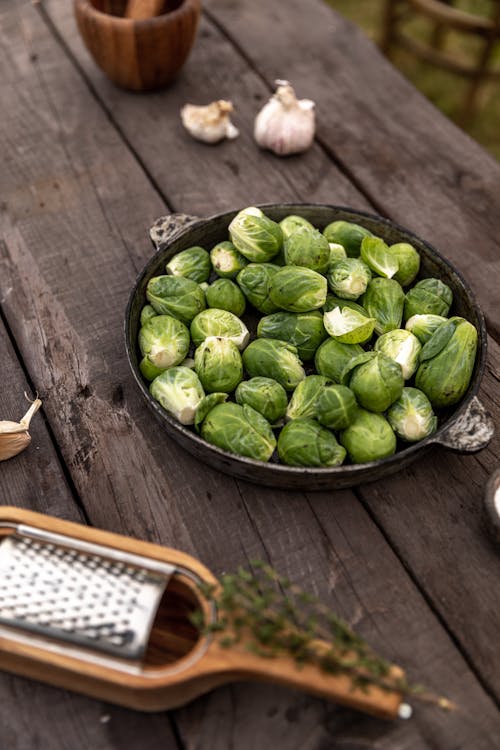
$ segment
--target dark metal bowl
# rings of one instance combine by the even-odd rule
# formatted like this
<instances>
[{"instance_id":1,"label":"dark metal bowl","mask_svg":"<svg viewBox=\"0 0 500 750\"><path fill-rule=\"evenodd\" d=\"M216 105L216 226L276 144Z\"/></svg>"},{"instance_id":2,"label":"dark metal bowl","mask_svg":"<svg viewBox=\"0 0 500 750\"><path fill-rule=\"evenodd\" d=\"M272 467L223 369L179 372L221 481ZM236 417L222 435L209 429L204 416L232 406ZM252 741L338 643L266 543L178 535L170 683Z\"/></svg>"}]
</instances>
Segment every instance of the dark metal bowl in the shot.
<instances>
[{"instance_id":1,"label":"dark metal bowl","mask_svg":"<svg viewBox=\"0 0 500 750\"><path fill-rule=\"evenodd\" d=\"M125 329L127 353L134 377L147 403L171 437L197 458L226 473L252 482L286 489L307 490L340 489L381 478L402 469L434 446L439 445L461 452L475 452L485 447L491 438L494 430L492 420L476 397L486 364L487 339L483 315L470 288L455 268L430 245L409 231L386 219L351 209L327 205L301 204L274 204L260 206L271 219L279 221L289 214L300 214L320 230L337 219L361 224L390 244L409 241L421 255L420 277L438 277L451 287L454 296L452 314L462 316L474 324L479 333L479 343L474 372L467 392L458 406L439 413L439 428L434 434L416 444L405 447L401 443L395 455L373 462L329 468L291 467L275 463L265 463L232 454L209 444L199 437L193 429L182 425L167 413L151 396L139 369L140 355L137 342L141 310L146 302L146 285L151 277L165 273L165 264L175 254L191 246L200 245L209 248L228 237L228 226L238 211L233 211L200 220L182 215L173 215L160 218L151 229L151 236L157 251L140 274L132 291L126 311Z\"/></svg>"}]
</instances>

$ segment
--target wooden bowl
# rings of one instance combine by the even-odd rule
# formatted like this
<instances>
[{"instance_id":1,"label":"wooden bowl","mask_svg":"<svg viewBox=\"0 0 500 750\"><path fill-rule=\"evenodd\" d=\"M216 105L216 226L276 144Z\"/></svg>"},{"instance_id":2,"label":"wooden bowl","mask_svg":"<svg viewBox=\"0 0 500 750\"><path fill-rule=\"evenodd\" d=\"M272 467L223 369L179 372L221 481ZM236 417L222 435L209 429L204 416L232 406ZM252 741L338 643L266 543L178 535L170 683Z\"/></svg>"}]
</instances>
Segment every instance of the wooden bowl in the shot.
<instances>
[{"instance_id":1,"label":"wooden bowl","mask_svg":"<svg viewBox=\"0 0 500 750\"><path fill-rule=\"evenodd\" d=\"M143 91L161 88L169 84L185 63L195 39L201 6L200 0L164 0L164 14L141 20L125 18L126 0L74 0L74 8L78 28L86 46L96 63L110 79L120 87L136 91Z\"/></svg>"}]
</instances>

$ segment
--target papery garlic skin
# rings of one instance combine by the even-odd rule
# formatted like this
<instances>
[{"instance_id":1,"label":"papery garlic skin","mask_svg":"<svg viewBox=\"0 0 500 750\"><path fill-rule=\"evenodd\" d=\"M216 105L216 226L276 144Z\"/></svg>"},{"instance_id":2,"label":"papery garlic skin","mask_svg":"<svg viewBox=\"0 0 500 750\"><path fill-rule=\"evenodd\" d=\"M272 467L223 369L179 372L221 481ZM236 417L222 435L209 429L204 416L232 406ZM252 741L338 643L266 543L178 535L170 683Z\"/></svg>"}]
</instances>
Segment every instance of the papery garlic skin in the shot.
<instances>
[{"instance_id":1,"label":"papery garlic skin","mask_svg":"<svg viewBox=\"0 0 500 750\"><path fill-rule=\"evenodd\" d=\"M254 137L259 146L269 149L279 156L304 152L311 146L315 133L315 103L309 99L298 100L292 87L287 81L277 80L276 84L278 88L273 96L264 106L256 118L254 128Z\"/></svg>"},{"instance_id":2,"label":"papery garlic skin","mask_svg":"<svg viewBox=\"0 0 500 750\"><path fill-rule=\"evenodd\" d=\"M31 437L28 431L31 419L42 404L41 400L37 398L32 403L29 409L20 422L15 422L7 420L0 421L0 461L6 460L18 454L28 447L31 442Z\"/></svg>"},{"instance_id":3,"label":"papery garlic skin","mask_svg":"<svg viewBox=\"0 0 500 750\"><path fill-rule=\"evenodd\" d=\"M186 104L181 110L181 119L184 126L188 131L192 137L203 142L210 143L216 143L226 138L231 139L236 138L239 134L238 130L229 119L229 115L234 110L231 101L219 100L204 106L198 106L190 104Z\"/></svg>"}]
</instances>

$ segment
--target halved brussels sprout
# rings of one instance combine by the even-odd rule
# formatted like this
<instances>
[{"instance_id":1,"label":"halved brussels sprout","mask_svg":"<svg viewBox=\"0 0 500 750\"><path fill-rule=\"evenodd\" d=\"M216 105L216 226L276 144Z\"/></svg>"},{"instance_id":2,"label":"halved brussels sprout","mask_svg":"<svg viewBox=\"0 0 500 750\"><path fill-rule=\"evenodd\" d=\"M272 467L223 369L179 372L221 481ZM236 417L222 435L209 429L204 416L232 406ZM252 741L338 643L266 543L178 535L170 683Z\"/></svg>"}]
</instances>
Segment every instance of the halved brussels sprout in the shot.
<instances>
[{"instance_id":1,"label":"halved brussels sprout","mask_svg":"<svg viewBox=\"0 0 500 750\"><path fill-rule=\"evenodd\" d=\"M208 442L231 453L266 462L269 460L276 446L276 441L270 425L263 416L246 404L242 406L234 403L229 402L219 404L213 407L203 421L201 428L201 436Z\"/></svg>"},{"instance_id":2,"label":"halved brussels sprout","mask_svg":"<svg viewBox=\"0 0 500 750\"><path fill-rule=\"evenodd\" d=\"M186 326L180 321L168 315L158 315L149 319L145 325L140 329L138 337L139 345L142 355L147 356L150 362L158 368L165 369L180 364L188 352L190 343L189 332Z\"/></svg>"},{"instance_id":3,"label":"halved brussels sprout","mask_svg":"<svg viewBox=\"0 0 500 750\"><path fill-rule=\"evenodd\" d=\"M342 373L348 363L361 354L363 354L363 350L361 346L356 344L345 344L332 339L328 339L321 344L316 353L315 358L315 367L318 372L336 383L340 383Z\"/></svg>"},{"instance_id":4,"label":"halved brussels sprout","mask_svg":"<svg viewBox=\"0 0 500 750\"><path fill-rule=\"evenodd\" d=\"M157 315L156 311L154 309L151 305L147 304L141 309L140 320L140 326L144 326L146 322Z\"/></svg>"},{"instance_id":5,"label":"halved brussels sprout","mask_svg":"<svg viewBox=\"0 0 500 750\"><path fill-rule=\"evenodd\" d=\"M152 381L162 373L167 368L161 368L156 366L151 362L147 356L144 356L139 365L140 372L147 381Z\"/></svg>"},{"instance_id":6,"label":"halved brussels sprout","mask_svg":"<svg viewBox=\"0 0 500 750\"><path fill-rule=\"evenodd\" d=\"M254 377L249 380L241 382L238 386L235 393L236 402L241 405L247 404L257 411L272 424L274 424L284 417L288 401L286 392L282 385L275 380L267 377Z\"/></svg>"},{"instance_id":7,"label":"halved brussels sprout","mask_svg":"<svg viewBox=\"0 0 500 750\"><path fill-rule=\"evenodd\" d=\"M207 393L218 392L231 393L243 378L243 367L240 353L234 342L229 339L214 336L205 339L194 352L195 370L204 388Z\"/></svg>"},{"instance_id":8,"label":"halved brussels sprout","mask_svg":"<svg viewBox=\"0 0 500 750\"><path fill-rule=\"evenodd\" d=\"M166 265L166 270L167 274L189 278L199 284L208 280L211 270L211 265L209 253L203 248L199 246L194 246L174 255Z\"/></svg>"},{"instance_id":9,"label":"halved brussels sprout","mask_svg":"<svg viewBox=\"0 0 500 750\"><path fill-rule=\"evenodd\" d=\"M229 225L229 232L231 240L239 252L250 261L259 263L268 261L277 254L283 243L283 234L279 224L269 219L258 209L252 207L239 212Z\"/></svg>"},{"instance_id":10,"label":"halved brussels sprout","mask_svg":"<svg viewBox=\"0 0 500 750\"><path fill-rule=\"evenodd\" d=\"M420 257L416 249L410 243L401 242L390 246L389 249L391 253L395 255L398 263L398 269L393 278L403 286L408 286L416 277L420 268Z\"/></svg>"},{"instance_id":11,"label":"halved brussels sprout","mask_svg":"<svg viewBox=\"0 0 500 750\"><path fill-rule=\"evenodd\" d=\"M376 352L372 358L354 368L350 376L349 385L360 405L371 412L383 412L400 397L404 386L404 381L401 366L381 352Z\"/></svg>"},{"instance_id":12,"label":"halved brussels sprout","mask_svg":"<svg viewBox=\"0 0 500 750\"><path fill-rule=\"evenodd\" d=\"M270 297L270 289L272 280L275 274L280 270L279 266L266 263L250 263L237 275L237 282L242 290L248 301L259 311L265 314L273 313L279 309L272 301Z\"/></svg>"},{"instance_id":13,"label":"halved brussels sprout","mask_svg":"<svg viewBox=\"0 0 500 750\"><path fill-rule=\"evenodd\" d=\"M295 266L306 267L318 272L319 273L325 273L328 269L330 258L330 249L328 241L318 230L302 227L297 229L290 235L286 239L284 245L284 255L286 264Z\"/></svg>"},{"instance_id":14,"label":"halved brussels sprout","mask_svg":"<svg viewBox=\"0 0 500 750\"><path fill-rule=\"evenodd\" d=\"M452 303L453 297L451 289L439 279L435 278L427 278L420 281L412 288L407 292L404 307L404 315L406 320L417 314L433 314L443 316L447 316Z\"/></svg>"},{"instance_id":15,"label":"halved brussels sprout","mask_svg":"<svg viewBox=\"0 0 500 750\"><path fill-rule=\"evenodd\" d=\"M379 278L374 278L370 283L361 301L363 306L371 317L376 318L375 328L375 332L380 335L401 327L405 297L403 290L399 283L393 279Z\"/></svg>"},{"instance_id":16,"label":"halved brussels sprout","mask_svg":"<svg viewBox=\"0 0 500 750\"><path fill-rule=\"evenodd\" d=\"M222 278L235 278L242 269L248 264L248 260L242 255L238 251L232 242L227 241L223 241L214 246L210 253L210 257L212 265L217 275Z\"/></svg>"},{"instance_id":17,"label":"halved brussels sprout","mask_svg":"<svg viewBox=\"0 0 500 750\"><path fill-rule=\"evenodd\" d=\"M365 237L361 244L361 257L373 272L384 278L391 278L397 273L399 265L397 257L395 253L391 253L390 249L382 239L377 237Z\"/></svg>"},{"instance_id":18,"label":"halved brussels sprout","mask_svg":"<svg viewBox=\"0 0 500 750\"><path fill-rule=\"evenodd\" d=\"M309 375L298 384L294 391L286 410L286 419L287 421L299 418L312 417L316 417L316 403L320 394L324 389L328 382L327 378L321 375Z\"/></svg>"},{"instance_id":19,"label":"halved brussels sprout","mask_svg":"<svg viewBox=\"0 0 500 750\"><path fill-rule=\"evenodd\" d=\"M246 302L245 298L241 290L236 283L228 279L221 278L212 283L205 292L206 301L209 308L215 308L228 311L239 317L245 312Z\"/></svg>"},{"instance_id":20,"label":"halved brussels sprout","mask_svg":"<svg viewBox=\"0 0 500 750\"><path fill-rule=\"evenodd\" d=\"M356 300L365 292L372 276L369 268L362 259L349 257L344 260L340 260L330 264L327 273L328 285L335 295L343 299Z\"/></svg>"},{"instance_id":21,"label":"halved brussels sprout","mask_svg":"<svg viewBox=\"0 0 500 750\"><path fill-rule=\"evenodd\" d=\"M180 366L170 368L157 377L150 385L150 392L155 400L182 424L186 425L194 423L195 414L198 407L205 394L201 383L196 373L188 368Z\"/></svg>"},{"instance_id":22,"label":"halved brussels sprout","mask_svg":"<svg viewBox=\"0 0 500 750\"><path fill-rule=\"evenodd\" d=\"M282 429L278 439L278 454L281 461L285 464L295 466L329 467L340 465L344 461L346 453L345 449L339 445L334 435L327 429L323 427L313 419L302 418L291 421Z\"/></svg>"},{"instance_id":23,"label":"halved brussels sprout","mask_svg":"<svg viewBox=\"0 0 500 750\"><path fill-rule=\"evenodd\" d=\"M382 415L358 408L353 421L340 435L339 439L341 444L345 447L352 462L356 464L374 461L393 455L396 449L396 437L388 421Z\"/></svg>"},{"instance_id":24,"label":"halved brussels sprout","mask_svg":"<svg viewBox=\"0 0 500 750\"><path fill-rule=\"evenodd\" d=\"M270 293L270 298L275 305L285 310L293 312L307 312L323 306L326 300L327 290L327 283L325 278L318 273L308 268L296 266L287 266L281 269L271 278Z\"/></svg>"},{"instance_id":25,"label":"halved brussels sprout","mask_svg":"<svg viewBox=\"0 0 500 750\"><path fill-rule=\"evenodd\" d=\"M246 326L237 316L226 310L221 310L214 308L208 308L197 315L192 322L190 327L191 337L195 346L199 346L204 340L210 337L216 337L229 339L242 351L247 344L249 337L249 332Z\"/></svg>"},{"instance_id":26,"label":"halved brussels sprout","mask_svg":"<svg viewBox=\"0 0 500 750\"><path fill-rule=\"evenodd\" d=\"M339 260L344 260L347 256L345 249L341 244L329 242L329 246L330 252L329 263L329 267L333 263Z\"/></svg>"},{"instance_id":27,"label":"halved brussels sprout","mask_svg":"<svg viewBox=\"0 0 500 750\"><path fill-rule=\"evenodd\" d=\"M372 336L376 320L368 316L365 312L354 309L350 306L340 305L335 307L329 312L324 312L324 326L329 335L340 342L350 344L361 344L367 342Z\"/></svg>"},{"instance_id":28,"label":"halved brussels sprout","mask_svg":"<svg viewBox=\"0 0 500 750\"><path fill-rule=\"evenodd\" d=\"M405 328L414 334L419 340L422 345L426 343L438 327L448 319L440 315L426 314L416 314L407 320Z\"/></svg>"},{"instance_id":29,"label":"halved brussels sprout","mask_svg":"<svg viewBox=\"0 0 500 750\"><path fill-rule=\"evenodd\" d=\"M297 348L283 341L270 339L257 339L250 343L243 353L243 363L246 370L251 377L262 376L274 379L288 391L294 390L298 383L305 378L305 372L297 355Z\"/></svg>"},{"instance_id":30,"label":"halved brussels sprout","mask_svg":"<svg viewBox=\"0 0 500 750\"><path fill-rule=\"evenodd\" d=\"M270 338L285 341L296 347L301 360L307 361L312 359L318 347L327 336L323 323L323 315L317 310L304 313L277 312L260 319L257 330L257 336L261 338Z\"/></svg>"},{"instance_id":31,"label":"halved brussels sprout","mask_svg":"<svg viewBox=\"0 0 500 750\"><path fill-rule=\"evenodd\" d=\"M204 292L197 283L190 279L182 277L164 275L162 276L154 277L148 282L146 292L147 299L158 314L171 315L188 325L195 316L206 307Z\"/></svg>"},{"instance_id":32,"label":"halved brussels sprout","mask_svg":"<svg viewBox=\"0 0 500 750\"><path fill-rule=\"evenodd\" d=\"M339 220L328 225L323 232L329 243L334 243L341 244L345 249L348 257L357 257L360 253L361 243L364 237L372 236L372 232L357 224Z\"/></svg>"},{"instance_id":33,"label":"halved brussels sprout","mask_svg":"<svg viewBox=\"0 0 500 750\"><path fill-rule=\"evenodd\" d=\"M407 442L417 442L435 432L437 428L437 418L434 414L431 404L425 394L417 388L404 387L400 398L388 409L387 418L396 435Z\"/></svg>"},{"instance_id":34,"label":"halved brussels sprout","mask_svg":"<svg viewBox=\"0 0 500 750\"><path fill-rule=\"evenodd\" d=\"M318 397L316 404L316 417L321 424L331 429L339 430L347 428L351 424L355 417L358 406L353 392L346 386L334 384L330 384L322 390Z\"/></svg>"},{"instance_id":35,"label":"halved brussels sprout","mask_svg":"<svg viewBox=\"0 0 500 750\"><path fill-rule=\"evenodd\" d=\"M374 349L382 352L400 365L402 369L404 379L407 380L412 377L418 368L419 360L419 355L422 347L417 337L408 330L400 329L395 329L379 337L376 342Z\"/></svg>"},{"instance_id":36,"label":"halved brussels sprout","mask_svg":"<svg viewBox=\"0 0 500 750\"><path fill-rule=\"evenodd\" d=\"M314 226L307 220L302 217L295 215L289 215L282 220L279 224L282 230L283 236L285 240L295 231L300 228L305 228L310 230L314 230Z\"/></svg>"},{"instance_id":37,"label":"halved brussels sprout","mask_svg":"<svg viewBox=\"0 0 500 750\"><path fill-rule=\"evenodd\" d=\"M222 393L214 392L204 397L199 404L195 414L194 425L197 432L200 433L202 423L208 414L217 404L224 403L228 398L228 393Z\"/></svg>"},{"instance_id":38,"label":"halved brussels sprout","mask_svg":"<svg viewBox=\"0 0 500 750\"><path fill-rule=\"evenodd\" d=\"M471 379L475 361L478 337L477 331L471 323L460 317L453 317L439 326L431 337L422 348L420 355L420 365L417 371L415 382L416 387L424 392L434 407L441 407L450 406L458 402L466 392Z\"/></svg>"}]
</instances>

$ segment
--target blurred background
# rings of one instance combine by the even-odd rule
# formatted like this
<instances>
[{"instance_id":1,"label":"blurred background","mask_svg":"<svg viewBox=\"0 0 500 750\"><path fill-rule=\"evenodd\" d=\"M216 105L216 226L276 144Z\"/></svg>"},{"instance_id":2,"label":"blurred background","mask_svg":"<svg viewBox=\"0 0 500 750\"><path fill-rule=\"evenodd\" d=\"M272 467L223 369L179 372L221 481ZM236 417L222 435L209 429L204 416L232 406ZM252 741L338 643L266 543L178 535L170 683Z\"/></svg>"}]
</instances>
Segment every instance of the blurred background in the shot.
<instances>
[{"instance_id":1,"label":"blurred background","mask_svg":"<svg viewBox=\"0 0 500 750\"><path fill-rule=\"evenodd\" d=\"M404 0L325 0L335 9L362 28L373 41L384 47L393 62L409 80L445 114L453 120L500 161L500 77L488 80L479 67L484 63L485 47L489 46L485 68L500 70L500 0L421 0L417 3ZM447 8L472 15L472 24L476 18L479 26L485 21L496 26L491 33L478 28L465 31L437 21L432 11L447 13ZM468 67L475 71L480 82L477 91L471 95L472 78L442 68L438 61L445 57L452 65ZM432 62L418 57L414 51L424 48L436 59ZM397 38L397 34L403 35L408 41ZM467 18L463 18L465 27L467 27Z\"/></svg>"}]
</instances>

